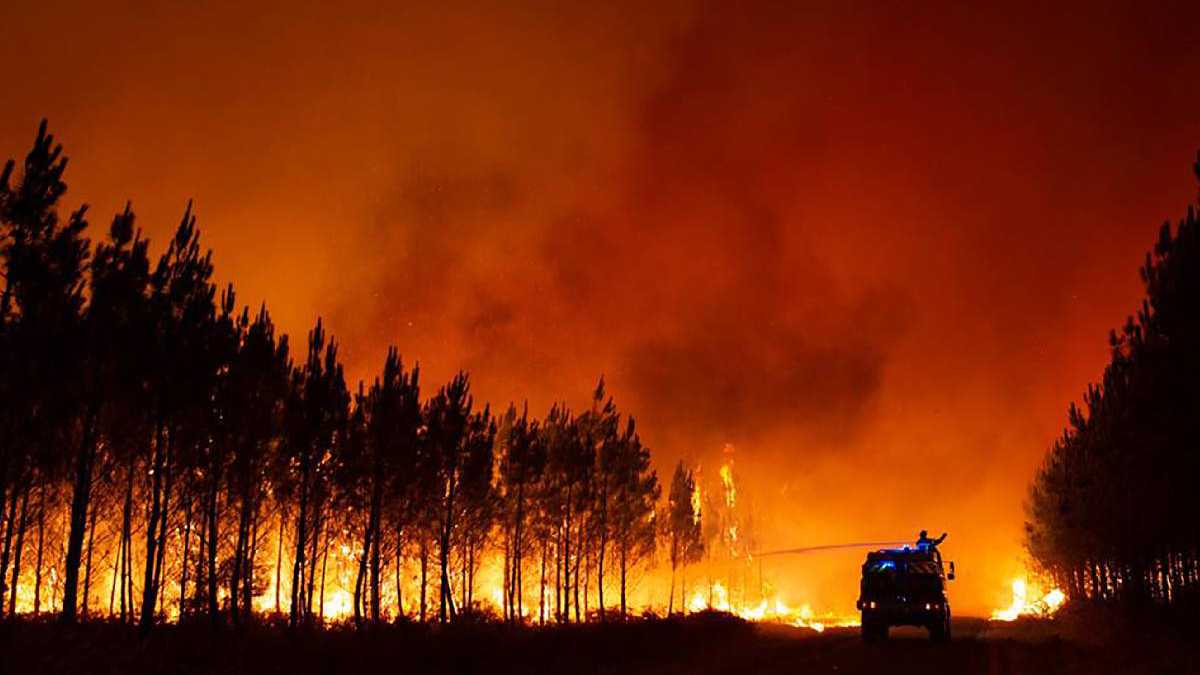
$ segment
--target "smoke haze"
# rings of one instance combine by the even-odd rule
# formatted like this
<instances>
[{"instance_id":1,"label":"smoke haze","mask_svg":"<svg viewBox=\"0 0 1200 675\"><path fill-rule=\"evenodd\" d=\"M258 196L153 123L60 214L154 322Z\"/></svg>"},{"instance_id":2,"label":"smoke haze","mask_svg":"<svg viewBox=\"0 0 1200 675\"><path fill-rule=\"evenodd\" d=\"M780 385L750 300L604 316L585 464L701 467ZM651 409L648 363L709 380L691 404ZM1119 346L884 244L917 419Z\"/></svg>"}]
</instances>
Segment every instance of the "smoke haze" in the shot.
<instances>
[{"instance_id":1,"label":"smoke haze","mask_svg":"<svg viewBox=\"0 0 1200 675\"><path fill-rule=\"evenodd\" d=\"M0 108L0 155L21 156L44 115L70 155L68 203L90 202L95 224L131 198L142 225L160 246L192 197L221 278L235 282L241 303L267 301L281 327L299 337L322 314L355 380L374 375L390 343L424 367L426 388L467 368L479 396L498 405L525 400L538 412L560 398L580 407L602 374L622 409L635 415L662 477L679 457L712 470L728 443L768 549L911 536L921 528L952 533L943 549L960 564L956 611L980 613L1006 603L1007 579L1021 570L1022 499L1041 454L1063 424L1065 406L1105 364L1107 331L1135 308L1140 292L1136 269L1162 219L1177 216L1196 194L1188 169L1200 140L1200 55L1193 49L1196 3L986 9L951 3L877 9L843 4L675 2L648 4L438 3L433 9L364 3L258 5L194 3L166 8L20 1L0 7L0 51L10 95ZM838 610L853 608L860 552L770 562L767 573L797 601Z\"/></svg>"}]
</instances>

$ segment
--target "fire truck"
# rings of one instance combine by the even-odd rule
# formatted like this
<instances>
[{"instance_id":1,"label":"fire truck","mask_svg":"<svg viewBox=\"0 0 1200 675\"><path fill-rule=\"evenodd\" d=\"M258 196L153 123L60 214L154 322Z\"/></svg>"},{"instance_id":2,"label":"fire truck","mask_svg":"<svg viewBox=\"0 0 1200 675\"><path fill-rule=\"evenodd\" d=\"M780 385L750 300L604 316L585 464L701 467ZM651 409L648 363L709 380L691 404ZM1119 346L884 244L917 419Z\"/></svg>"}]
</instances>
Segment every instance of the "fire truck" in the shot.
<instances>
[{"instance_id":1,"label":"fire truck","mask_svg":"<svg viewBox=\"0 0 1200 675\"><path fill-rule=\"evenodd\" d=\"M949 641L951 633L951 610L946 593L946 582L955 580L954 562L944 562L936 548L906 548L871 550L863 564L857 608L861 611L861 630L864 641L873 642L887 639L890 626L914 626L927 628L933 641Z\"/></svg>"}]
</instances>

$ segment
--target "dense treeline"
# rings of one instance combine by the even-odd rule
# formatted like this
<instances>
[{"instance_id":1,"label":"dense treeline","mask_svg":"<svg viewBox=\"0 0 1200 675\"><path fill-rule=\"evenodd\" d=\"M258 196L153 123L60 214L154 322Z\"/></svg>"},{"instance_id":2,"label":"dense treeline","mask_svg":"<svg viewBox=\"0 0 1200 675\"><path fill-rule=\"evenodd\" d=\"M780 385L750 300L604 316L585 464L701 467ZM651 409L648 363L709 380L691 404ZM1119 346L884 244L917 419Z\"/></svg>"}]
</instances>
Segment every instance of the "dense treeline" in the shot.
<instances>
[{"instance_id":1,"label":"dense treeline","mask_svg":"<svg viewBox=\"0 0 1200 675\"><path fill-rule=\"evenodd\" d=\"M646 569L661 539L670 542L672 567L698 558L699 512L680 507L681 496L660 507L661 488L633 419L619 413L601 380L588 407L578 412L558 404L541 420L514 406L499 414L475 401L465 372L425 396L418 366L405 364L393 347L375 381L348 388L336 344L319 320L299 347L277 332L267 309L238 308L233 287L216 288L211 253L203 250L191 205L157 261L128 207L114 217L104 238L92 246L86 207L59 218L66 159L43 124L20 172L10 160L0 175L0 257L4 278L0 325L0 614L60 608L62 620L105 614L147 628L167 618L238 624L270 612L296 625L338 614L362 623L398 618L446 621L480 612L477 578L485 554L502 561L500 612L511 621L576 621L628 613L627 593L635 571ZM680 465L670 494L691 495L693 476ZM334 609L327 587L342 589Z\"/></svg>"},{"instance_id":2,"label":"dense treeline","mask_svg":"<svg viewBox=\"0 0 1200 675\"><path fill-rule=\"evenodd\" d=\"M1200 298L1200 222L1192 206L1174 229L1166 222L1140 271L1147 295L1136 315L1110 334L1111 358L1100 382L1087 388L1082 407L1070 406L1068 427L1054 443L1032 485L1028 504L1027 547L1033 558L1073 598L1177 603L1195 594L1200 577L1200 480ZM1194 168L1200 178L1200 158Z\"/></svg>"}]
</instances>

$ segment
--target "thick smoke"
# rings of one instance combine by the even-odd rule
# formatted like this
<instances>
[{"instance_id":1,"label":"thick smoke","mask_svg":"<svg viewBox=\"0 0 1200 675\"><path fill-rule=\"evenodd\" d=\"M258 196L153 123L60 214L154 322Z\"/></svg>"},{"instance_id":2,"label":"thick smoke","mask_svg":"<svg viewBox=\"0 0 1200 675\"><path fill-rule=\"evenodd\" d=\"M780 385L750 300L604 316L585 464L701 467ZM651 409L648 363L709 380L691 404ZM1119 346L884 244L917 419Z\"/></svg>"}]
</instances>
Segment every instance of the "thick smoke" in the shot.
<instances>
[{"instance_id":1,"label":"thick smoke","mask_svg":"<svg viewBox=\"0 0 1200 675\"><path fill-rule=\"evenodd\" d=\"M404 347L410 323L439 345L455 345L454 363L472 369L487 392L502 397L561 396L583 391L601 374L645 424L647 434L667 457L702 454L731 441L744 443L787 432L834 447L856 440L879 392L890 345L907 325L911 301L893 286L842 288L814 249L807 203L823 199L817 170L829 131L807 113L813 99L775 61L803 64L776 27L764 45L756 23L720 37L723 16L701 16L674 40L667 68L630 101L631 118L620 155L579 172L600 186L592 190L583 179L560 185L530 169L521 155L490 160L457 146L413 160L377 219L386 244L377 253L396 255L372 280L374 303L345 307L343 325L358 322L365 340L394 335ZM569 155L563 162L589 162Z\"/></svg>"},{"instance_id":2,"label":"thick smoke","mask_svg":"<svg viewBox=\"0 0 1200 675\"><path fill-rule=\"evenodd\" d=\"M602 373L621 408L634 414L663 474L678 457L708 466L732 443L746 495L757 495L779 547L902 535L920 527L951 530L948 550L961 564L955 607L979 612L1004 602L1008 576L1020 569L1021 497L1041 454L1063 421L1063 408L1106 361L1105 333L1137 305L1136 266L1161 220L1195 198L1189 168L1199 135L1198 52L1189 49L1197 4L1091 7L1086 22L1068 8L925 3L872 8L858 3L437 3L400 9L379 4L205 3L159 11L83 2L0 3L0 60L13 66L0 122L1 157L23 154L40 117L46 116L71 157L69 202L88 201L98 222L130 199L157 247L192 196L220 275L252 306L265 299L283 329L300 339L319 313L340 341L352 379L373 377L390 343L421 364L427 391L461 368L471 371L477 397L500 405L527 398L535 412L560 399L581 406ZM857 562L850 558L806 562L789 576L815 605L847 609Z\"/></svg>"}]
</instances>

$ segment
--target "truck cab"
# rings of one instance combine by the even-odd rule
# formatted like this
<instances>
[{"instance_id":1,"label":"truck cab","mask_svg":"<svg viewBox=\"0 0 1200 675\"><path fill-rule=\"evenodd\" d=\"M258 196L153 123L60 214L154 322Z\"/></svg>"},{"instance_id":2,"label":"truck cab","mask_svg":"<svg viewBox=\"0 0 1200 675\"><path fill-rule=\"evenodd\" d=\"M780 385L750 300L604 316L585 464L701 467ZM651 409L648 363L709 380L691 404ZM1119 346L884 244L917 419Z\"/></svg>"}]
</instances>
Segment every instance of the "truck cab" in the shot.
<instances>
[{"instance_id":1,"label":"truck cab","mask_svg":"<svg viewBox=\"0 0 1200 675\"><path fill-rule=\"evenodd\" d=\"M861 612L861 627L863 639L867 641L886 640L890 626L914 626L928 628L931 639L944 642L950 638L951 626L951 611L946 592L946 583L955 577L954 562L945 563L936 548L905 548L871 551L863 564L857 607Z\"/></svg>"}]
</instances>

